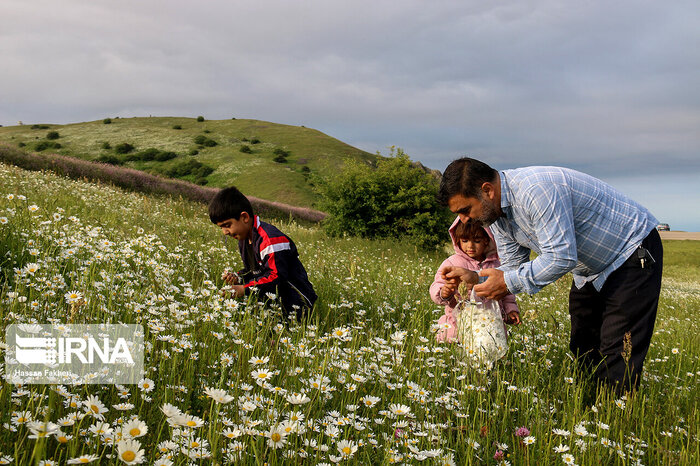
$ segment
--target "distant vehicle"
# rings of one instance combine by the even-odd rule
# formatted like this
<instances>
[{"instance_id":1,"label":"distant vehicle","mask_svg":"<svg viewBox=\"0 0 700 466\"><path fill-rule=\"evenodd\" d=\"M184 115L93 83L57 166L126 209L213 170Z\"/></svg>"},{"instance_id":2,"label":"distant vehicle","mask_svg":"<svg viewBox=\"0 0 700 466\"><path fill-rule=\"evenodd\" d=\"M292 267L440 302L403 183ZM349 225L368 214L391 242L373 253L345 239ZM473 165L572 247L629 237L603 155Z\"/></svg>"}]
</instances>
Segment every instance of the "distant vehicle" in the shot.
<instances>
[{"instance_id":1,"label":"distant vehicle","mask_svg":"<svg viewBox=\"0 0 700 466\"><path fill-rule=\"evenodd\" d=\"M656 226L657 231L670 231L670 227L669 224L665 223L661 223Z\"/></svg>"}]
</instances>

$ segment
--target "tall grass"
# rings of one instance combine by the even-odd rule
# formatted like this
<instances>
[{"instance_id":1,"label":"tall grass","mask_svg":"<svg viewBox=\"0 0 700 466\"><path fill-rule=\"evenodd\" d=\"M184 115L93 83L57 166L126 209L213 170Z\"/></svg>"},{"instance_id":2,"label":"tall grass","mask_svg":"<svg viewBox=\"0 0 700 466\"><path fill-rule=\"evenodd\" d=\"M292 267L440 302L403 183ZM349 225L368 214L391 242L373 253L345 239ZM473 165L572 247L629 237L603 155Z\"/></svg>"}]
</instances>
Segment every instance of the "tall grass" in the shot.
<instances>
[{"instance_id":1,"label":"tall grass","mask_svg":"<svg viewBox=\"0 0 700 466\"><path fill-rule=\"evenodd\" d=\"M22 465L48 460L59 462L95 455L99 464L123 464L117 445L130 435L122 426L143 420L148 432L135 438L148 464L314 464L338 462L358 464L563 464L698 464L700 341L695 313L700 307L699 277L674 270L665 278L655 335L647 359L641 391L631 398L618 398L604 391L597 395L574 368L567 347L569 324L566 301L571 277L565 277L534 296L518 296L524 324L510 330L510 351L491 371L467 367L457 346L435 343L434 324L442 312L426 294L442 255L423 253L409 243L325 237L320 230L283 219L272 221L294 239L320 299L309 324L281 324L275 304L231 301L219 296L222 270L241 266L235 244L225 242L206 216L202 204L145 195L0 165L0 269L2 273L0 319L3 329L12 322L67 322L72 309L64 293L77 290L84 298L73 318L75 323L121 322L145 325L147 386L84 386L0 385L0 457ZM92 394L107 406L104 433L94 433L99 422L83 405ZM41 426L31 421L51 422L71 437L64 444L57 433L34 439ZM206 394L207 387L223 389L233 400L221 404ZM197 428L187 426L168 403L188 415ZM700 245L686 244L689 253L696 253Z\"/></svg>"}]
</instances>

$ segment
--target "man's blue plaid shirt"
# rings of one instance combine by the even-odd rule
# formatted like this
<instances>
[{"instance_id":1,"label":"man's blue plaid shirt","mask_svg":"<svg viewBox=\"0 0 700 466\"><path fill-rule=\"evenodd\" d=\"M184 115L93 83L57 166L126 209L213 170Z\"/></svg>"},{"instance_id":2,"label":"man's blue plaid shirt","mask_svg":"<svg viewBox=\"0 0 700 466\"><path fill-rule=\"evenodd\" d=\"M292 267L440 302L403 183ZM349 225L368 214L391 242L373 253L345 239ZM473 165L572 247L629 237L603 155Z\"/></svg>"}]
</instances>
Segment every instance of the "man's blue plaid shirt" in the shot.
<instances>
[{"instance_id":1,"label":"man's blue plaid shirt","mask_svg":"<svg viewBox=\"0 0 700 466\"><path fill-rule=\"evenodd\" d=\"M628 259L658 222L648 210L604 182L588 175L567 168L541 166L500 171L501 195L501 208L505 214L490 226L495 237L507 287L512 293L525 292L533 294L569 271L573 273L575 285L580 288L590 281L599 292L610 274ZM535 260L529 261L530 249L539 254Z\"/></svg>"}]
</instances>

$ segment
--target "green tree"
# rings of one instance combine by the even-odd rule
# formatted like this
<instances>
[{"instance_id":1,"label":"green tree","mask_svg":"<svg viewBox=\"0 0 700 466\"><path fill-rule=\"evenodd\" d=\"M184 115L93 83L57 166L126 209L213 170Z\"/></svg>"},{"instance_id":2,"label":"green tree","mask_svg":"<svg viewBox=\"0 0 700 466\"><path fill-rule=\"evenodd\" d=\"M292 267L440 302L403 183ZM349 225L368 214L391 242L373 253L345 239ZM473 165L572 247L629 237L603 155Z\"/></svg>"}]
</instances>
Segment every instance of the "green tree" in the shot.
<instances>
[{"instance_id":1,"label":"green tree","mask_svg":"<svg viewBox=\"0 0 700 466\"><path fill-rule=\"evenodd\" d=\"M347 235L373 238L380 237L409 237L424 249L431 249L445 242L447 238L447 229L453 216L445 207L439 205L436 198L439 182L435 176L413 163L400 148L395 152L392 147L392 157L381 159L374 170L361 162L348 161L341 172L317 183L317 189L322 197L320 208L329 214L322 224L330 235Z\"/></svg>"}]
</instances>

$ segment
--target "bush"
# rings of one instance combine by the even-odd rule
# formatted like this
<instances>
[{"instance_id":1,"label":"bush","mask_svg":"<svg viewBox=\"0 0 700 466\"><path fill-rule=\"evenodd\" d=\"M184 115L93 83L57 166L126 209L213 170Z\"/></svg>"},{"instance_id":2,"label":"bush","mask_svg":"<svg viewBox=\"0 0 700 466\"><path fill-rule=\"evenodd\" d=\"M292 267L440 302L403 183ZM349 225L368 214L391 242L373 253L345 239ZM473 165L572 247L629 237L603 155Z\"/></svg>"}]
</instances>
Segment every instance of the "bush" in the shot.
<instances>
[{"instance_id":1,"label":"bush","mask_svg":"<svg viewBox=\"0 0 700 466\"><path fill-rule=\"evenodd\" d=\"M252 153L252 152L251 148L247 145L242 145L239 150L243 153Z\"/></svg>"},{"instance_id":2,"label":"bush","mask_svg":"<svg viewBox=\"0 0 700 466\"><path fill-rule=\"evenodd\" d=\"M60 136L58 132L56 131L51 131L47 133L46 138L46 139L50 140L54 140L59 138Z\"/></svg>"},{"instance_id":3,"label":"bush","mask_svg":"<svg viewBox=\"0 0 700 466\"><path fill-rule=\"evenodd\" d=\"M31 129L39 130L48 129L51 127L47 125L43 125L35 124L31 126Z\"/></svg>"},{"instance_id":4,"label":"bush","mask_svg":"<svg viewBox=\"0 0 700 466\"><path fill-rule=\"evenodd\" d=\"M161 162L165 161L170 160L177 157L177 154L173 152L169 151L159 151L159 153L155 156L155 160Z\"/></svg>"},{"instance_id":5,"label":"bush","mask_svg":"<svg viewBox=\"0 0 700 466\"><path fill-rule=\"evenodd\" d=\"M219 144L215 141L203 135L199 135L194 138L194 143L200 145L200 146L213 147Z\"/></svg>"},{"instance_id":6,"label":"bush","mask_svg":"<svg viewBox=\"0 0 700 466\"><path fill-rule=\"evenodd\" d=\"M204 132L203 133L207 134L211 133L211 131L207 129L206 129L202 131Z\"/></svg>"},{"instance_id":7,"label":"bush","mask_svg":"<svg viewBox=\"0 0 700 466\"><path fill-rule=\"evenodd\" d=\"M177 130L181 130L182 128L182 126L178 124L179 125L173 125L172 128L173 129Z\"/></svg>"},{"instance_id":8,"label":"bush","mask_svg":"<svg viewBox=\"0 0 700 466\"><path fill-rule=\"evenodd\" d=\"M121 165L123 164L123 160L122 160L118 157L116 155L110 154L105 154L100 156L97 160L97 161L113 165Z\"/></svg>"},{"instance_id":9,"label":"bush","mask_svg":"<svg viewBox=\"0 0 700 466\"><path fill-rule=\"evenodd\" d=\"M197 180L200 179L205 178L214 171L214 169L194 159L190 159L178 163L165 172L166 175L172 177L179 178L191 175Z\"/></svg>"},{"instance_id":10,"label":"bush","mask_svg":"<svg viewBox=\"0 0 700 466\"><path fill-rule=\"evenodd\" d=\"M199 152L198 150L193 148L194 149L190 149L188 153L190 154L188 155L194 156L198 154L199 154Z\"/></svg>"},{"instance_id":11,"label":"bush","mask_svg":"<svg viewBox=\"0 0 700 466\"><path fill-rule=\"evenodd\" d=\"M274 163L275 162L280 163L287 163L287 161L286 157L282 155L279 155L273 158Z\"/></svg>"},{"instance_id":12,"label":"bush","mask_svg":"<svg viewBox=\"0 0 700 466\"><path fill-rule=\"evenodd\" d=\"M112 123L112 119L110 118L106 118L103 120L103 124L110 124Z\"/></svg>"},{"instance_id":13,"label":"bush","mask_svg":"<svg viewBox=\"0 0 700 466\"><path fill-rule=\"evenodd\" d=\"M198 122L204 122L205 120L203 116L198 116L196 120Z\"/></svg>"},{"instance_id":14,"label":"bush","mask_svg":"<svg viewBox=\"0 0 700 466\"><path fill-rule=\"evenodd\" d=\"M129 143L121 143L115 146L115 152L119 154L126 154L131 152L134 151L135 147Z\"/></svg>"},{"instance_id":15,"label":"bush","mask_svg":"<svg viewBox=\"0 0 700 466\"><path fill-rule=\"evenodd\" d=\"M62 147L63 146L59 143L48 141L40 141L40 142L36 144L35 149L37 151L41 151L52 148L54 149L58 149Z\"/></svg>"},{"instance_id":16,"label":"bush","mask_svg":"<svg viewBox=\"0 0 700 466\"><path fill-rule=\"evenodd\" d=\"M273 150L273 154L285 157L287 157L290 155L290 151L285 150L281 148L276 148Z\"/></svg>"},{"instance_id":17,"label":"bush","mask_svg":"<svg viewBox=\"0 0 700 466\"><path fill-rule=\"evenodd\" d=\"M135 160L150 161L155 160L156 157L160 152L161 151L155 148L149 148L145 150L140 152L139 153L134 155L135 159Z\"/></svg>"},{"instance_id":18,"label":"bush","mask_svg":"<svg viewBox=\"0 0 700 466\"><path fill-rule=\"evenodd\" d=\"M108 142L104 142L101 144L101 148L107 150L111 149L112 148L110 143Z\"/></svg>"},{"instance_id":19,"label":"bush","mask_svg":"<svg viewBox=\"0 0 700 466\"><path fill-rule=\"evenodd\" d=\"M127 161L165 161L170 160L177 157L176 152L164 151L154 148L149 148L140 152L126 156L124 160Z\"/></svg>"},{"instance_id":20,"label":"bush","mask_svg":"<svg viewBox=\"0 0 700 466\"><path fill-rule=\"evenodd\" d=\"M365 237L408 237L424 249L433 249L447 240L447 230L453 217L449 210L438 204L436 197L439 181L432 175L413 164L408 156L399 149L396 157L379 160L375 170L360 162L348 161L343 171L317 183L316 189L321 195L321 209L329 214L323 224L325 230L331 235L336 236L346 234Z\"/></svg>"},{"instance_id":21,"label":"bush","mask_svg":"<svg viewBox=\"0 0 700 466\"><path fill-rule=\"evenodd\" d=\"M19 148L27 146L25 145L27 144L23 142L19 142L18 145Z\"/></svg>"},{"instance_id":22,"label":"bush","mask_svg":"<svg viewBox=\"0 0 700 466\"><path fill-rule=\"evenodd\" d=\"M257 138L252 138L250 141L251 144L259 144L261 141Z\"/></svg>"}]
</instances>

